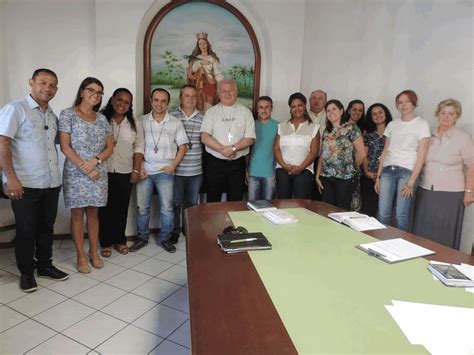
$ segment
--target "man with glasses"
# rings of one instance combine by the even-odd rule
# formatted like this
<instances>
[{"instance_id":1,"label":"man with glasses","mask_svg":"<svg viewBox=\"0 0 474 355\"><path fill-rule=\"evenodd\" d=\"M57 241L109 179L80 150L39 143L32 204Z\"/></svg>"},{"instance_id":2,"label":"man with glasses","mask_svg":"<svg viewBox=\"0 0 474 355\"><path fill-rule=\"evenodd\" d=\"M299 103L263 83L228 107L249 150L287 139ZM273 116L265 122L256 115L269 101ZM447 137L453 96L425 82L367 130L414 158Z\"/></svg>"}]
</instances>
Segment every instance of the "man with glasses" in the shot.
<instances>
[{"instance_id":1,"label":"man with glasses","mask_svg":"<svg viewBox=\"0 0 474 355\"><path fill-rule=\"evenodd\" d=\"M251 111L237 101L238 90L234 80L222 80L218 84L217 90L220 103L208 109L205 114L201 128L201 139L205 146L206 152L205 156L206 162L205 166L208 183L207 202L220 202L223 193L227 191L227 201L235 201L242 200L244 188L246 168L246 161L245 157L249 152L249 147L255 142L255 124Z\"/></svg>"},{"instance_id":2,"label":"man with glasses","mask_svg":"<svg viewBox=\"0 0 474 355\"><path fill-rule=\"evenodd\" d=\"M3 171L3 181L6 193L10 197L16 223L15 255L18 268L21 274L20 287L24 292L31 292L38 289L34 274L36 256L38 276L58 280L66 280L69 276L52 265L52 251L54 224L56 217L61 181L55 139L58 127L57 117L49 105L49 101L53 99L58 89L57 85L58 81L56 74L51 69L36 69L29 82L31 93L25 98L5 105L0 112L0 167Z\"/></svg>"}]
</instances>

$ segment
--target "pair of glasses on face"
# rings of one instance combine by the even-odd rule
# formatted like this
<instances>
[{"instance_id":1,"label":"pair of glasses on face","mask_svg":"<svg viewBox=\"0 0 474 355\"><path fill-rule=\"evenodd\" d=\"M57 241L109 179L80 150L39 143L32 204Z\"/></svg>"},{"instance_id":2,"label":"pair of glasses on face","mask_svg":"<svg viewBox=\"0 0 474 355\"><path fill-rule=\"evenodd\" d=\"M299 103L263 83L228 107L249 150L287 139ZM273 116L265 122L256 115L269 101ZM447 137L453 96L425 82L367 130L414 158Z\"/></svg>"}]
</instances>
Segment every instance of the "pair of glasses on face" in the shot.
<instances>
[{"instance_id":1,"label":"pair of glasses on face","mask_svg":"<svg viewBox=\"0 0 474 355\"><path fill-rule=\"evenodd\" d=\"M248 230L244 227L240 226L236 227L232 226L227 226L229 227L224 228L222 232L224 234L239 234L248 233Z\"/></svg>"},{"instance_id":2,"label":"pair of glasses on face","mask_svg":"<svg viewBox=\"0 0 474 355\"><path fill-rule=\"evenodd\" d=\"M102 91L98 91L92 88L87 87L83 89L88 92L92 95L96 95L103 96L104 94L104 92Z\"/></svg>"}]
</instances>

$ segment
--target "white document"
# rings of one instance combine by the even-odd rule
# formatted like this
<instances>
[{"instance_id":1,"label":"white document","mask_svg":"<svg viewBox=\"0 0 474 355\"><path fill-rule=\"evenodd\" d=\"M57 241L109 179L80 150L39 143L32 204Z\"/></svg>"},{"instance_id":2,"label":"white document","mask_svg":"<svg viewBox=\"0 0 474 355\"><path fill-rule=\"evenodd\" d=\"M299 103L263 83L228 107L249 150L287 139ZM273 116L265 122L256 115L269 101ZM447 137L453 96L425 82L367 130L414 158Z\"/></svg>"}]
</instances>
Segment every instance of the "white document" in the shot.
<instances>
[{"instance_id":1,"label":"white document","mask_svg":"<svg viewBox=\"0 0 474 355\"><path fill-rule=\"evenodd\" d=\"M397 262L411 259L428 255L435 254L435 252L400 238L396 238L394 239L385 240L369 243L361 244L357 247L365 251L370 255L381 259L389 263Z\"/></svg>"},{"instance_id":2,"label":"white document","mask_svg":"<svg viewBox=\"0 0 474 355\"><path fill-rule=\"evenodd\" d=\"M431 354L474 354L474 338L472 335L474 327L474 308L453 307L449 306L425 304L399 301L392 301L393 305L385 306L393 318L411 343L415 345L423 345Z\"/></svg>"},{"instance_id":3,"label":"white document","mask_svg":"<svg viewBox=\"0 0 474 355\"><path fill-rule=\"evenodd\" d=\"M386 227L376 219L374 217L370 217L364 214L361 214L357 212L338 212L328 214L328 217L338 222L346 225L357 231L363 231L381 229L385 229Z\"/></svg>"},{"instance_id":4,"label":"white document","mask_svg":"<svg viewBox=\"0 0 474 355\"><path fill-rule=\"evenodd\" d=\"M278 210L273 210L264 212L263 211L262 216L271 222L275 224L285 224L294 223L298 222L298 219L293 215L285 210L277 209Z\"/></svg>"}]
</instances>

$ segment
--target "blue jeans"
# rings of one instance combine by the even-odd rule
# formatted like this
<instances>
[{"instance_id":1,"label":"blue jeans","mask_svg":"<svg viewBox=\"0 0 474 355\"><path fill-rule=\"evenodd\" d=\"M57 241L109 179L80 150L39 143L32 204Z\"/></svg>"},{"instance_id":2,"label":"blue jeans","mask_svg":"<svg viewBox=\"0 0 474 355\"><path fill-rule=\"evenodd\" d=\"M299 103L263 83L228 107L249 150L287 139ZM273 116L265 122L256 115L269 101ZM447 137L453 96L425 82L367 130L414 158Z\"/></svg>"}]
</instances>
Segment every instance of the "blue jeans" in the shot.
<instances>
[{"instance_id":1,"label":"blue jeans","mask_svg":"<svg viewBox=\"0 0 474 355\"><path fill-rule=\"evenodd\" d=\"M392 207L395 198L395 227L402 230L407 231L409 227L410 211L414 197L408 198L404 198L401 193L403 187L407 182L412 172L411 170L398 166L387 166L383 168L380 180L379 205L378 218L381 223L391 225ZM413 190L416 191L416 182Z\"/></svg>"},{"instance_id":2,"label":"blue jeans","mask_svg":"<svg viewBox=\"0 0 474 355\"><path fill-rule=\"evenodd\" d=\"M203 177L201 173L200 175L190 176L176 176L175 174L174 181L174 233L180 234L182 230L181 225L181 219L184 226L184 214L183 216L184 209L197 205L198 201L200 188L202 183Z\"/></svg>"},{"instance_id":3,"label":"blue jeans","mask_svg":"<svg viewBox=\"0 0 474 355\"><path fill-rule=\"evenodd\" d=\"M150 211L151 202L153 191L153 186L155 186L158 193L158 196L160 208L160 221L161 225L159 235L159 241L162 242L167 240L170 238L173 227L173 219L174 215L173 210L173 197L174 175L170 175L163 173L158 174L149 175L147 179L139 182L136 187L137 199L137 230L138 238L145 241L148 241L150 230L149 231Z\"/></svg>"},{"instance_id":4,"label":"blue jeans","mask_svg":"<svg viewBox=\"0 0 474 355\"><path fill-rule=\"evenodd\" d=\"M258 177L250 176L248 187L248 199L252 201L253 200L271 200L274 198L276 187L276 180L275 176L269 177Z\"/></svg>"}]
</instances>

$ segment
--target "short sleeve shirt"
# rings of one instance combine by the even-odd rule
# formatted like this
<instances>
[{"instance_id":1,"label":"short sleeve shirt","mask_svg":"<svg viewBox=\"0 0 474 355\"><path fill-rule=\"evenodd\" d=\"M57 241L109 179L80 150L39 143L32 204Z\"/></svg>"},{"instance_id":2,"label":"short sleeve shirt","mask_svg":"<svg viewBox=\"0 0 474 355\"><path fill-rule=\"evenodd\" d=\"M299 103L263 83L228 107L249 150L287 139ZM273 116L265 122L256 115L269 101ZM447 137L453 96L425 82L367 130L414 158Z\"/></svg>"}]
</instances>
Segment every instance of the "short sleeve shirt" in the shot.
<instances>
[{"instance_id":1,"label":"short sleeve shirt","mask_svg":"<svg viewBox=\"0 0 474 355\"><path fill-rule=\"evenodd\" d=\"M361 132L357 125L351 123L349 124L345 124L339 127L334 127L332 131L330 132L326 129L323 135L323 140L321 156L323 160L321 176L329 177L333 177L346 180L352 178L357 175L358 170L355 166L354 155L355 157L355 149L353 143L361 136Z\"/></svg>"},{"instance_id":2,"label":"short sleeve shirt","mask_svg":"<svg viewBox=\"0 0 474 355\"><path fill-rule=\"evenodd\" d=\"M13 165L17 176L24 187L31 188L53 188L61 185L60 172L58 162L58 154L55 142L58 129L58 119L49 105L43 113L36 102L30 95L25 98L5 105L0 111L0 135L11 138L11 150ZM6 183L6 176L4 175L2 180Z\"/></svg>"},{"instance_id":3,"label":"short sleeve shirt","mask_svg":"<svg viewBox=\"0 0 474 355\"><path fill-rule=\"evenodd\" d=\"M256 139L255 130L255 126L254 119L250 110L241 104L237 103L231 106L226 106L218 104L208 109L205 113L200 132L209 133L212 137L225 146L232 146L244 138ZM206 151L219 159L229 160L220 153L206 146ZM247 148L236 152L235 160L249 153L249 148Z\"/></svg>"},{"instance_id":4,"label":"short sleeve shirt","mask_svg":"<svg viewBox=\"0 0 474 355\"><path fill-rule=\"evenodd\" d=\"M385 136L380 137L376 131L368 133L365 133L363 137L365 146L368 148L368 153L367 157L368 161L368 170L371 172L377 172L378 167L381 154L384 148L385 140Z\"/></svg>"},{"instance_id":5,"label":"short sleeve shirt","mask_svg":"<svg viewBox=\"0 0 474 355\"><path fill-rule=\"evenodd\" d=\"M410 170L413 170L417 157L417 150L421 139L430 137L430 131L428 123L420 117L416 117L410 121L405 122L400 119L392 120L387 126L383 134L390 139L390 142L387 155L384 161L384 166L390 166L390 165L403 167Z\"/></svg>"}]
</instances>

